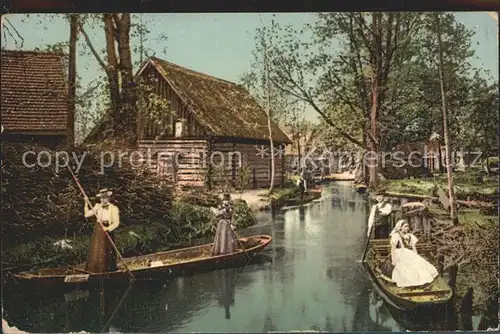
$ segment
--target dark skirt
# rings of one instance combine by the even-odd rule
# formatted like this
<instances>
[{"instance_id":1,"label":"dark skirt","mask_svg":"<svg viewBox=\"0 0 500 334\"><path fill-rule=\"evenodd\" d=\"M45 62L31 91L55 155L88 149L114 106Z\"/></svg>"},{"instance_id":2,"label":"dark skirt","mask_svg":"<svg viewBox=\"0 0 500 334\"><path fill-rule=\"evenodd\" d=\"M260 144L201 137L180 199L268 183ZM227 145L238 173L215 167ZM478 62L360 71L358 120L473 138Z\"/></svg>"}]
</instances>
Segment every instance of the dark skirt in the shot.
<instances>
[{"instance_id":1,"label":"dark skirt","mask_svg":"<svg viewBox=\"0 0 500 334\"><path fill-rule=\"evenodd\" d=\"M375 238L378 239L384 239L389 238L390 230L391 228L389 223L388 222L384 222L377 225L375 225Z\"/></svg>"},{"instance_id":2,"label":"dark skirt","mask_svg":"<svg viewBox=\"0 0 500 334\"><path fill-rule=\"evenodd\" d=\"M108 238L97 221L94 225L94 230L91 239L88 256L87 262L85 270L90 272L97 273L112 271L116 270L116 253ZM110 235L113 240L114 233L112 231Z\"/></svg>"},{"instance_id":3,"label":"dark skirt","mask_svg":"<svg viewBox=\"0 0 500 334\"><path fill-rule=\"evenodd\" d=\"M388 256L384 262L380 267L381 272L387 277L392 279L392 275L395 267L392 265L392 261L390 256Z\"/></svg>"},{"instance_id":4,"label":"dark skirt","mask_svg":"<svg viewBox=\"0 0 500 334\"><path fill-rule=\"evenodd\" d=\"M215 255L229 254L236 251L236 246L237 240L236 240L234 232L231 227L230 220L221 219L218 224L214 242L213 246L213 250L212 254Z\"/></svg>"},{"instance_id":5,"label":"dark skirt","mask_svg":"<svg viewBox=\"0 0 500 334\"><path fill-rule=\"evenodd\" d=\"M374 234L376 239L382 239L389 238L389 235L391 231L390 215L384 216L380 215L376 218L378 218L375 222L375 227L374 225L375 232Z\"/></svg>"}]
</instances>

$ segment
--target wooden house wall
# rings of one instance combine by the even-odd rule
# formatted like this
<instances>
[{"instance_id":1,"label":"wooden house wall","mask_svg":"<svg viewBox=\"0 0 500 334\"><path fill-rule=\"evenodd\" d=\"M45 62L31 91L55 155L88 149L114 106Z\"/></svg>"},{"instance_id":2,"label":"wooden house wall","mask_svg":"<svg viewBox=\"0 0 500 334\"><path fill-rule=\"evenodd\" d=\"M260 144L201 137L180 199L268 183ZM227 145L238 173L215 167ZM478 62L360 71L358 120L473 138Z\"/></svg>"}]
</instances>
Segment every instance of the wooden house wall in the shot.
<instances>
[{"instance_id":1,"label":"wooden house wall","mask_svg":"<svg viewBox=\"0 0 500 334\"><path fill-rule=\"evenodd\" d=\"M58 150L64 149L66 144L66 135L39 135L17 134L9 134L3 133L1 136L2 152L8 151L10 149L14 149L19 151L27 148L25 147L33 147L37 149L41 149Z\"/></svg>"},{"instance_id":2,"label":"wooden house wall","mask_svg":"<svg viewBox=\"0 0 500 334\"><path fill-rule=\"evenodd\" d=\"M255 188L266 187L270 185L271 160L269 156L262 158L257 154L256 145L231 142L223 142L211 143L204 139L167 139L163 140L139 140L138 147L145 157L150 156L149 168L151 172L161 179L171 179L176 185L196 187L207 187L209 182L214 186L228 183L233 186L238 187L242 168L248 167L250 174L250 179L246 188ZM274 183L277 187L282 184L284 175L284 157L275 156L275 174ZM177 165L173 158L177 154Z\"/></svg>"},{"instance_id":3,"label":"wooden house wall","mask_svg":"<svg viewBox=\"0 0 500 334\"><path fill-rule=\"evenodd\" d=\"M144 79L149 80L149 84L153 85L156 94L166 99L170 103L170 108L161 115L161 122L156 122L159 120L147 116L144 111L140 111L141 117L140 124L141 139L154 139L164 131L163 138L175 137L175 124L177 120L184 119L185 121L182 137L201 137L206 135L204 128L198 123L195 116L188 109L170 86L158 72L151 67L149 67L143 71L142 75Z\"/></svg>"},{"instance_id":4,"label":"wooden house wall","mask_svg":"<svg viewBox=\"0 0 500 334\"><path fill-rule=\"evenodd\" d=\"M205 186L205 181L208 151L208 142L204 139L167 139L158 141L148 140L139 140L138 147L144 156L151 155L150 171L160 178L165 177L171 178L176 185L184 186L201 187ZM173 158L177 155L177 159ZM147 150L150 149L150 154Z\"/></svg>"},{"instance_id":5,"label":"wooden house wall","mask_svg":"<svg viewBox=\"0 0 500 334\"><path fill-rule=\"evenodd\" d=\"M215 167L212 172L212 181L215 185L228 181L235 186L239 186L239 180L242 169L246 167L250 172L250 180L246 188L255 188L266 187L270 185L271 165L271 160L270 156L262 157L258 155L257 147L261 150L261 145L245 143L238 143L236 139L234 142L214 142L211 147L212 152L221 152L219 153L212 153L213 160ZM284 166L284 155L280 157L276 154L275 159L275 166L274 185L278 186L282 184L283 180ZM219 168L220 158L221 154L224 158L224 162ZM269 145L262 146L269 152Z\"/></svg>"}]
</instances>

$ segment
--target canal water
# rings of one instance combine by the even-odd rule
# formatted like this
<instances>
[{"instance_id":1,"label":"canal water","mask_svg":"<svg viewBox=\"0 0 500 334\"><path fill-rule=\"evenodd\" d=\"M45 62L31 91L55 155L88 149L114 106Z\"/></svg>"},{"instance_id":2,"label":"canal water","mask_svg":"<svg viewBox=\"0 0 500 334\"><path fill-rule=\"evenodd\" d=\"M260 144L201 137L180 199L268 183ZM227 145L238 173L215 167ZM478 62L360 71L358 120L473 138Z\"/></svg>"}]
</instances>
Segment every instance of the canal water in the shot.
<instances>
[{"instance_id":1,"label":"canal water","mask_svg":"<svg viewBox=\"0 0 500 334\"><path fill-rule=\"evenodd\" d=\"M267 234L273 236L273 242L256 261L243 267L223 270L168 280L136 283L129 288L94 291L80 291L66 295L55 292L50 297L38 298L10 293L4 290L3 317L10 326L26 332L253 332L305 330L332 331L390 331L448 329L446 325L439 325L449 319L430 320L428 314L422 316L420 322L413 315L397 313L390 309L373 290L372 284L359 263L365 246L367 207L364 197L354 193L349 183L336 183L325 190L322 200L304 208L289 210L274 217L266 213L259 214L259 224L241 232L242 235Z\"/></svg>"}]
</instances>

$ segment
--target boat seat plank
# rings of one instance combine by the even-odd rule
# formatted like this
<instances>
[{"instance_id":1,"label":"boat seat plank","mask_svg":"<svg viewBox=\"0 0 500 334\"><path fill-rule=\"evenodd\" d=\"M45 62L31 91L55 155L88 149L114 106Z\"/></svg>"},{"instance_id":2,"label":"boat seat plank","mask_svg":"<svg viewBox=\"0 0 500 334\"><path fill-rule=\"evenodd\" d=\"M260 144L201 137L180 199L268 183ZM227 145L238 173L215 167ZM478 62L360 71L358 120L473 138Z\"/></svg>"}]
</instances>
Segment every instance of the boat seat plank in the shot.
<instances>
[{"instance_id":1,"label":"boat seat plank","mask_svg":"<svg viewBox=\"0 0 500 334\"><path fill-rule=\"evenodd\" d=\"M438 290L421 291L417 291L401 292L397 293L398 296L405 297L417 296L432 295L448 293L452 290L449 289L442 289Z\"/></svg>"}]
</instances>

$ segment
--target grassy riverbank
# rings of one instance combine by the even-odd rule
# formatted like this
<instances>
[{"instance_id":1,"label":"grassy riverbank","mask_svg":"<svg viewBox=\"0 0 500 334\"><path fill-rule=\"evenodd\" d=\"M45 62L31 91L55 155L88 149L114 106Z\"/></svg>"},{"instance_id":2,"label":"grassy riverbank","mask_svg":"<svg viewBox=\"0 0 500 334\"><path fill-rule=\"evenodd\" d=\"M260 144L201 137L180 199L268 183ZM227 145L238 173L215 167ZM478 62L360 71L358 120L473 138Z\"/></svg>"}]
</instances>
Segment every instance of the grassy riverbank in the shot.
<instances>
[{"instance_id":1,"label":"grassy riverbank","mask_svg":"<svg viewBox=\"0 0 500 334\"><path fill-rule=\"evenodd\" d=\"M472 173L454 173L454 186L457 199L462 200L485 200L490 199L498 195L498 181L494 178L486 178L480 177ZM436 192L438 188L447 189L447 180L446 175L436 175L435 177L424 179L385 180L381 184L377 190L382 191L407 194L429 196L436 196Z\"/></svg>"},{"instance_id":2,"label":"grassy riverbank","mask_svg":"<svg viewBox=\"0 0 500 334\"><path fill-rule=\"evenodd\" d=\"M117 246L124 257L151 253L195 245L206 241L206 238L214 235L217 221L213 212L207 207L182 202L174 201L170 212L164 222L148 222L131 226L124 225L116 232L116 242ZM5 271L10 268L27 269L38 267L46 267L80 263L86 261L91 234L91 230L83 235L68 236L71 242L72 249L63 250L56 248L53 244L61 238L53 236L46 236L37 238L28 243L19 244L3 249L2 264ZM253 225L255 220L245 201L235 200L234 205L235 209L233 222L237 229Z\"/></svg>"},{"instance_id":3,"label":"grassy riverbank","mask_svg":"<svg viewBox=\"0 0 500 334\"><path fill-rule=\"evenodd\" d=\"M304 194L304 198L300 200L300 192L295 182L291 180L282 188L278 188L273 190L270 194L263 193L262 196L266 196L269 198L270 204L272 208L277 209L281 208L285 206L294 205L300 205L305 204L312 201L320 196L320 193L315 189L310 189Z\"/></svg>"}]
</instances>

